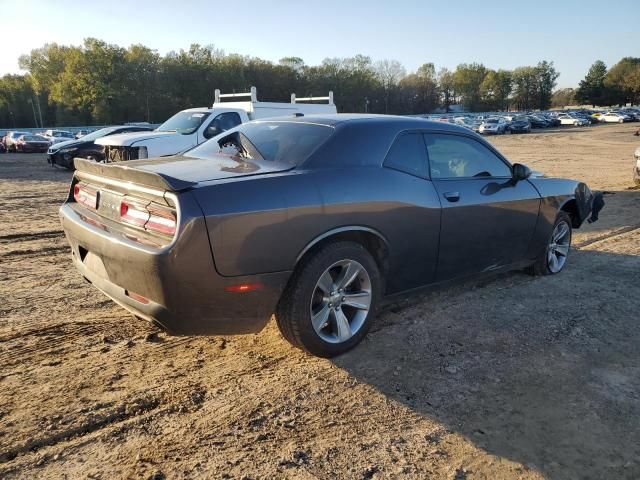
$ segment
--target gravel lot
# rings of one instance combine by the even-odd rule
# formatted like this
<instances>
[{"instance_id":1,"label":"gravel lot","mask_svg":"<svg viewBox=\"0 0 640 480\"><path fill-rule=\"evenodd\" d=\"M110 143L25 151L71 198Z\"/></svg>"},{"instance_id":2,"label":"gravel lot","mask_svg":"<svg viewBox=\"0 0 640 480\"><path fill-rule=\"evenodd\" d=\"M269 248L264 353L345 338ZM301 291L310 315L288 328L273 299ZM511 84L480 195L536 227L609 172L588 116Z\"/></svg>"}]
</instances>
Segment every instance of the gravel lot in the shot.
<instances>
[{"instance_id":1,"label":"gravel lot","mask_svg":"<svg viewBox=\"0 0 640 480\"><path fill-rule=\"evenodd\" d=\"M537 279L518 272L431 293L386 310L362 346L333 361L311 358L290 347L279 335L273 320L260 335L231 337L171 338L125 312L82 280L71 265L69 252L56 215L72 174L47 166L42 155L0 154L0 478L168 478L323 478L570 479L640 479L640 190L631 187L632 154L638 142L633 124L575 128L490 139L511 159L550 174L583 179L594 188L609 191L601 221L576 232L568 267L560 276Z\"/></svg>"}]
</instances>

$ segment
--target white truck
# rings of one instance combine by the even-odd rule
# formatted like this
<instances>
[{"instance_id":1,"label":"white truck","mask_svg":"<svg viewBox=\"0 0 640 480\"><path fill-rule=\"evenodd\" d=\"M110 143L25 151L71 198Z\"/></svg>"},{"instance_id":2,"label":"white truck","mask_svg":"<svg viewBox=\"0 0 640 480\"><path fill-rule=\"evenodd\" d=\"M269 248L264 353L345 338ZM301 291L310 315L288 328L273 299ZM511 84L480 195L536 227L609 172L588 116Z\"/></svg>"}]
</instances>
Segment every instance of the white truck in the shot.
<instances>
[{"instance_id":1,"label":"white truck","mask_svg":"<svg viewBox=\"0 0 640 480\"><path fill-rule=\"evenodd\" d=\"M94 143L105 146L105 162L114 162L180 154L202 143L224 131L251 120L305 114L333 114L337 112L333 99L333 91L326 97L314 97L298 98L292 93L290 103L268 102L258 102L257 97L257 89L251 86L251 91L247 93L222 94L216 88L214 103L211 108L203 107L184 110L174 115L153 131L108 136L97 139ZM223 99L235 99L240 97L250 97L249 101L223 101ZM305 103L307 102L327 102L325 103Z\"/></svg>"}]
</instances>

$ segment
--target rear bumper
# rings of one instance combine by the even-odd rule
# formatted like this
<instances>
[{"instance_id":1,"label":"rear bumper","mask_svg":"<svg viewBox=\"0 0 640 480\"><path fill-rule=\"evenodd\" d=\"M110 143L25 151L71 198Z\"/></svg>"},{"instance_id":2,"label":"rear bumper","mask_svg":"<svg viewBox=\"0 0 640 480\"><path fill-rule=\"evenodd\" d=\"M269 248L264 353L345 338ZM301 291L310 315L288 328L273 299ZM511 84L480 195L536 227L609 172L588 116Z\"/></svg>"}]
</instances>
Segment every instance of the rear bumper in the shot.
<instances>
[{"instance_id":1,"label":"rear bumper","mask_svg":"<svg viewBox=\"0 0 640 480\"><path fill-rule=\"evenodd\" d=\"M267 323L289 278L290 271L241 277L221 277L215 270L203 217L194 216L179 228L177 238L169 245L162 247L147 246L131 239L131 233L119 225L87 212L73 203L65 203L60 210L60 218L67 238L71 246L73 263L81 275L106 295L134 314L154 323L173 335L210 335L252 333L260 331ZM243 293L226 292L225 287L244 283L261 284L263 288ZM186 212L198 208L191 196L183 207ZM147 301L136 301L136 294L143 297Z\"/></svg>"}]
</instances>

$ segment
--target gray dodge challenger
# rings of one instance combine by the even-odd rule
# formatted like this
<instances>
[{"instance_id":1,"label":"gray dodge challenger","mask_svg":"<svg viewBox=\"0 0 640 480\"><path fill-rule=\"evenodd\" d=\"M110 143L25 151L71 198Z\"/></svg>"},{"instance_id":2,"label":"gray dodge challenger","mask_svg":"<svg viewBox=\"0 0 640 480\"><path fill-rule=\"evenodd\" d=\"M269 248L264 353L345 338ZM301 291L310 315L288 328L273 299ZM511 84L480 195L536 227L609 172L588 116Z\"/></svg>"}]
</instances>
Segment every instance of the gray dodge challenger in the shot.
<instances>
[{"instance_id":1,"label":"gray dodge challenger","mask_svg":"<svg viewBox=\"0 0 640 480\"><path fill-rule=\"evenodd\" d=\"M68 198L59 212L71 248L73 262L84 278L129 311L176 335L240 334L260 331L274 313L282 335L293 344L317 356L331 357L354 347L367 334L380 304L405 293L475 275L521 268L539 275L558 274L566 265L573 231L591 216L594 195L583 182L545 177L520 164L512 164L483 138L463 127L408 117L339 114L330 116L308 116L256 121L240 125L179 156L103 164L78 159Z\"/></svg>"}]
</instances>

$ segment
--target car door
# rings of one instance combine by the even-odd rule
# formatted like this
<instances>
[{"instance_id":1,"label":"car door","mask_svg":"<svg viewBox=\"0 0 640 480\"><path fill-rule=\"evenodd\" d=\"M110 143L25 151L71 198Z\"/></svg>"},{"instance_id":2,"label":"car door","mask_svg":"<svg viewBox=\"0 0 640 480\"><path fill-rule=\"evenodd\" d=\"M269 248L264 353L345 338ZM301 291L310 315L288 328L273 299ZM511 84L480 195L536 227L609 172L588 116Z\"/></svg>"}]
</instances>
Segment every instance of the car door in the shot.
<instances>
[{"instance_id":1,"label":"car door","mask_svg":"<svg viewBox=\"0 0 640 480\"><path fill-rule=\"evenodd\" d=\"M496 152L478 139L463 134L443 133L429 133L424 135L429 159L430 175L442 205L440 241L436 279L440 281L474 273L493 270L521 259L525 256L535 228L540 204L540 197L536 189L526 180L515 182L512 178L511 166Z\"/></svg>"}]
</instances>

